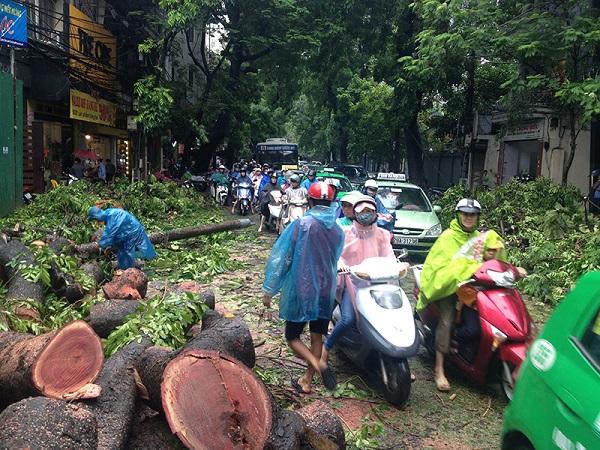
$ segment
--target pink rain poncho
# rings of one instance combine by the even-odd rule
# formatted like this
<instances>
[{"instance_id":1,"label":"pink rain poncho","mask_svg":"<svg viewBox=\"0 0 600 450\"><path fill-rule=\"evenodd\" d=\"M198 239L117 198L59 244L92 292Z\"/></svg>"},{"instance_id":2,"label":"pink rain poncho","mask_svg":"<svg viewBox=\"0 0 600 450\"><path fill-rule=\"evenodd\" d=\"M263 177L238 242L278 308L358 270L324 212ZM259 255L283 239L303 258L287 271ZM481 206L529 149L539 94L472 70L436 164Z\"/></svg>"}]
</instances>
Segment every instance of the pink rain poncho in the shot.
<instances>
[{"instance_id":1,"label":"pink rain poncho","mask_svg":"<svg viewBox=\"0 0 600 450\"><path fill-rule=\"evenodd\" d=\"M344 235L341 229L335 222L334 209L326 206L315 206L307 211L305 216L294 221L289 225L275 243L267 263L262 290L272 296L281 290L281 296L279 308L279 316L287 321L296 322L304 322L330 318L333 308L336 284L337 262L343 249Z\"/></svg>"}]
</instances>

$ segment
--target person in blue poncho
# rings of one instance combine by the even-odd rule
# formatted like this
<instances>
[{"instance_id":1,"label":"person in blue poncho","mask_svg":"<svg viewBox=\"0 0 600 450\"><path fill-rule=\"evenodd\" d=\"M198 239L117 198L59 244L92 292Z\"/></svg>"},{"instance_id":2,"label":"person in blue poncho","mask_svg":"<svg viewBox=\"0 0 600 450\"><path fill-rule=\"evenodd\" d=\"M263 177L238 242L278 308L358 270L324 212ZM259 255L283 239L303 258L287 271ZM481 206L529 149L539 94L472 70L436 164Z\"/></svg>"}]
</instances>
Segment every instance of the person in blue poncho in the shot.
<instances>
[{"instance_id":1,"label":"person in blue poncho","mask_svg":"<svg viewBox=\"0 0 600 450\"><path fill-rule=\"evenodd\" d=\"M134 260L135 256L146 259L155 258L156 254L155 250L143 227L136 217L124 210L116 208L111 208L104 210L98 207L94 206L89 209L88 218L104 222L105 228L102 236L97 243L100 249L105 249L110 246L115 247L118 252L117 257L119 269L124 270L134 267Z\"/></svg>"},{"instance_id":2,"label":"person in blue poncho","mask_svg":"<svg viewBox=\"0 0 600 450\"><path fill-rule=\"evenodd\" d=\"M320 374L327 389L334 390L337 383L328 365L320 361L322 348L323 336L327 334L329 321L333 310L336 286L337 262L343 249L344 237L343 231L335 222L335 212L330 205L334 194L331 186L323 182L317 182L311 186L308 192L309 209L305 216L294 221L286 228L275 244L267 263L263 291L263 304L268 308L271 304L271 297L281 290L279 316L286 320L285 337L291 349L308 364L307 370L301 378L292 378L292 386L300 393L309 393L315 371ZM300 337L307 322L309 323L311 345L309 349L303 342Z\"/></svg>"}]
</instances>

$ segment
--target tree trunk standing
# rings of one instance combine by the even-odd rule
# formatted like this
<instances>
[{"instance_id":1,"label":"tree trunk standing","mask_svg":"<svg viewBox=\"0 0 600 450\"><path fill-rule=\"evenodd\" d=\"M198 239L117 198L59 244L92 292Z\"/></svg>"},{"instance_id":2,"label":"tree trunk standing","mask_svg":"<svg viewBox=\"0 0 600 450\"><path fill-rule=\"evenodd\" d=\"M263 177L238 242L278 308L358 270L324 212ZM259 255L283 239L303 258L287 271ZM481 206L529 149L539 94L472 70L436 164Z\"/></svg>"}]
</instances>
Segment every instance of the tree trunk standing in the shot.
<instances>
[{"instance_id":1,"label":"tree trunk standing","mask_svg":"<svg viewBox=\"0 0 600 450\"><path fill-rule=\"evenodd\" d=\"M144 338L141 343L135 341L121 348L106 361L96 382L102 389L102 395L95 399L86 401L80 404L81 408L89 411L95 415L98 426L98 439L97 450L123 450L127 448L127 441L132 427L136 409L136 400L138 396L138 389L134 374L135 363L141 354L150 344L149 338Z\"/></svg>"},{"instance_id":2,"label":"tree trunk standing","mask_svg":"<svg viewBox=\"0 0 600 450\"><path fill-rule=\"evenodd\" d=\"M8 279L8 291L5 299L9 301L13 300L17 301L28 300L44 304L45 298L41 281L35 282L26 279L18 269L18 265L14 268L8 265L15 258L18 263L27 266L36 264L33 252L21 242L16 240L12 240L7 243L0 239L0 265L3 266L5 274Z\"/></svg>"},{"instance_id":3,"label":"tree trunk standing","mask_svg":"<svg viewBox=\"0 0 600 450\"><path fill-rule=\"evenodd\" d=\"M579 132L576 127L576 124L578 120L578 116L576 114L575 108L571 107L569 112L570 128L570 151L563 169L562 179L562 183L563 187L567 187L568 183L568 176L577 148L577 139Z\"/></svg>"},{"instance_id":4,"label":"tree trunk standing","mask_svg":"<svg viewBox=\"0 0 600 450\"><path fill-rule=\"evenodd\" d=\"M168 364L164 372L161 392L164 411L172 431L177 434L185 445L191 449L226 449L241 448L253 450L262 450L269 436L272 420L272 410L270 393L262 382L248 367L231 357L222 353L208 350L190 350L180 354Z\"/></svg>"},{"instance_id":5,"label":"tree trunk standing","mask_svg":"<svg viewBox=\"0 0 600 450\"><path fill-rule=\"evenodd\" d=\"M15 343L6 343L0 351L0 408L1 410L9 404L30 396L43 395L54 398L65 398L94 382L101 370L104 357L101 340L84 321L74 321L53 332L21 340ZM13 336L13 332L0 332L0 336L4 335ZM7 339L0 337L1 342Z\"/></svg>"},{"instance_id":6,"label":"tree trunk standing","mask_svg":"<svg viewBox=\"0 0 600 450\"><path fill-rule=\"evenodd\" d=\"M426 186L427 183L424 176L423 163L423 152L421 142L420 133L417 120L416 112L415 112L404 129L406 142L406 146L408 165L408 178L410 182L422 186Z\"/></svg>"},{"instance_id":7,"label":"tree trunk standing","mask_svg":"<svg viewBox=\"0 0 600 450\"><path fill-rule=\"evenodd\" d=\"M92 413L74 404L59 400L42 397L32 397L11 405L0 414L0 448L14 450L20 449L41 450L59 449L80 450L89 450L97 448L98 440L97 420Z\"/></svg>"}]
</instances>

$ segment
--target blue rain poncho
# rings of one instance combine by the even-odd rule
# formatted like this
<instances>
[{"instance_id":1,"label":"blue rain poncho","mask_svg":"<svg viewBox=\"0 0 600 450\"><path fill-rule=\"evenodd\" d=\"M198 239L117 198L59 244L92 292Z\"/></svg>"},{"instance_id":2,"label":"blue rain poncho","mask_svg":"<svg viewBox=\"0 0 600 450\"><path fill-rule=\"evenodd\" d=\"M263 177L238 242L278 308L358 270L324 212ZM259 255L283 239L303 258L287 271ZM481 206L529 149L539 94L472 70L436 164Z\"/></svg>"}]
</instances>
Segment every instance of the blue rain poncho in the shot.
<instances>
[{"instance_id":1,"label":"blue rain poncho","mask_svg":"<svg viewBox=\"0 0 600 450\"><path fill-rule=\"evenodd\" d=\"M147 259L156 257L156 252L143 227L136 217L124 210L116 208L111 208L104 210L94 206L89 209L88 218L104 222L105 226L102 236L98 242L99 246L104 249L110 246L114 246L118 251L117 259L119 268L123 270L134 267L134 257Z\"/></svg>"},{"instance_id":2,"label":"blue rain poncho","mask_svg":"<svg viewBox=\"0 0 600 450\"><path fill-rule=\"evenodd\" d=\"M330 319L333 308L336 286L337 262L342 252L344 241L344 233L335 222L334 209L326 206L316 206L307 211L305 216L292 222L275 243L266 267L265 280L261 290L272 296L281 290L281 297L278 316L288 321L295 322L305 322L321 319Z\"/></svg>"}]
</instances>

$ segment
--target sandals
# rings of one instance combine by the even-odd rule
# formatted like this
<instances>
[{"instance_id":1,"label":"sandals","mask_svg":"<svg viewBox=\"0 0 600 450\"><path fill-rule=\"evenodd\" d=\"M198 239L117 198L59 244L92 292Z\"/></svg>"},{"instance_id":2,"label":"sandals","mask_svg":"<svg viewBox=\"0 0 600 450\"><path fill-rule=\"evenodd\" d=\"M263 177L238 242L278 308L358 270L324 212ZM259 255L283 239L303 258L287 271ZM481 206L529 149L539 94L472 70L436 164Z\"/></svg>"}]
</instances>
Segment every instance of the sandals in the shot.
<instances>
[{"instance_id":1,"label":"sandals","mask_svg":"<svg viewBox=\"0 0 600 450\"><path fill-rule=\"evenodd\" d=\"M434 377L436 386L437 389L442 392L446 392L450 390L451 389L450 385L448 381L444 375L437 375L437 373Z\"/></svg>"},{"instance_id":2,"label":"sandals","mask_svg":"<svg viewBox=\"0 0 600 450\"><path fill-rule=\"evenodd\" d=\"M327 389L331 391L335 390L337 386L337 381L331 370L331 368L327 365L325 365L321 367L321 375L323 382L323 383L326 388Z\"/></svg>"},{"instance_id":3,"label":"sandals","mask_svg":"<svg viewBox=\"0 0 600 450\"><path fill-rule=\"evenodd\" d=\"M291 385L294 390L300 394L310 394L311 392L312 391L307 392L303 389L299 382L299 378L292 378L291 381Z\"/></svg>"}]
</instances>

